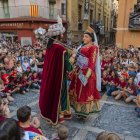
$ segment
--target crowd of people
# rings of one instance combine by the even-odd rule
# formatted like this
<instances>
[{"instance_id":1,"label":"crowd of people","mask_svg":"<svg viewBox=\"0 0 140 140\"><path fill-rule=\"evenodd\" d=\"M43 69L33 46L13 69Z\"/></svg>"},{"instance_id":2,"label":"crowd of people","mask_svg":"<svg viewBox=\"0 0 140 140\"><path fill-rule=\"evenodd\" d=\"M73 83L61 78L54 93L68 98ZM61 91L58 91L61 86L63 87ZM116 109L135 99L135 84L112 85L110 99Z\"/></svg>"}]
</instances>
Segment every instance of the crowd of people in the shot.
<instances>
[{"instance_id":1,"label":"crowd of people","mask_svg":"<svg viewBox=\"0 0 140 140\"><path fill-rule=\"evenodd\" d=\"M125 101L127 103L133 102L136 103L137 107L135 109L138 114L139 117L140 113L140 50L135 48L131 45L126 49L122 49L110 47L100 47L103 49L100 49L102 58L101 68L102 70L102 91L107 92L105 93L109 96L112 96L115 100L119 100L121 99Z\"/></svg>"},{"instance_id":2,"label":"crowd of people","mask_svg":"<svg viewBox=\"0 0 140 140\"><path fill-rule=\"evenodd\" d=\"M17 111L18 122L13 119L9 118L9 110L8 106L9 102L14 102L13 94L17 93L22 94L28 94L29 89L40 89L42 71L43 69L44 59L46 51L46 47L37 42L32 46L30 45L22 47L18 41L12 44L8 39L5 44L1 44L0 49L0 100L0 140L9 140L8 137L9 137L13 140L21 140L19 139L27 140L31 137L36 137L36 135L41 138L45 140L46 139L43 135L38 117L31 118L31 107L27 106L20 107ZM113 46L100 46L101 67L102 73L102 91L106 93L108 96L112 96L116 100L123 100L127 103L134 102L137 106L135 109L140 117L140 51L131 46L127 49L120 49ZM63 125L58 128L58 134L54 140L66 140L68 137L68 128ZM110 133L102 133L96 138L99 140L102 134L105 137L118 137L117 135Z\"/></svg>"},{"instance_id":3,"label":"crowd of people","mask_svg":"<svg viewBox=\"0 0 140 140\"><path fill-rule=\"evenodd\" d=\"M37 41L33 46L29 45L27 46L21 47L20 43L16 42L12 43L8 40L3 44L1 42L0 51L0 73L1 77L0 82L0 95L5 101L6 102L12 101L14 100L12 96L12 94L16 93L25 94L29 91L30 88L40 89L41 77L42 69L43 71L44 58L46 50L47 49L40 45L39 41Z\"/></svg>"},{"instance_id":4,"label":"crowd of people","mask_svg":"<svg viewBox=\"0 0 140 140\"><path fill-rule=\"evenodd\" d=\"M32 117L31 114L31 108L28 106L24 106L18 109L17 112L17 116L18 120L15 120L11 118L10 117L9 103L14 101L13 93L14 94L28 94L30 89L40 89L41 79L43 69L45 53L46 53L46 46L41 45L41 43L37 40L33 46L30 45L22 47L20 43L17 41L13 43L12 44L9 40L5 40L3 45L2 40L0 43L0 139L3 140L29 140L35 138L35 137L43 140L47 140L47 138L43 136L43 134L40 125L40 121L39 117ZM69 137L67 136L68 131L66 127L65 126L61 126L58 131L58 135L53 139L59 139L59 137L63 139Z\"/></svg>"}]
</instances>

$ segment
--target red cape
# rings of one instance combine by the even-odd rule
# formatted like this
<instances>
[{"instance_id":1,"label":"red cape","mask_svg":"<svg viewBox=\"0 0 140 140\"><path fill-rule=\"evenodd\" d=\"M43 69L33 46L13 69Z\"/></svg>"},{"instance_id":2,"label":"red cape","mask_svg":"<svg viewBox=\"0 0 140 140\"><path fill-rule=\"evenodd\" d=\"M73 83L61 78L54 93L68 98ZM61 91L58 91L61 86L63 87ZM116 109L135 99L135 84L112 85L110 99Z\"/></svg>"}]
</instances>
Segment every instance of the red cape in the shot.
<instances>
[{"instance_id":1,"label":"red cape","mask_svg":"<svg viewBox=\"0 0 140 140\"><path fill-rule=\"evenodd\" d=\"M41 88L40 90L40 94L39 105L41 113L42 116L53 124L57 124L58 120L59 110L60 99L61 95L61 91L63 79L64 63L64 58L65 48L62 46L58 44L53 44L52 47L47 49L45 58L43 71Z\"/></svg>"}]
</instances>

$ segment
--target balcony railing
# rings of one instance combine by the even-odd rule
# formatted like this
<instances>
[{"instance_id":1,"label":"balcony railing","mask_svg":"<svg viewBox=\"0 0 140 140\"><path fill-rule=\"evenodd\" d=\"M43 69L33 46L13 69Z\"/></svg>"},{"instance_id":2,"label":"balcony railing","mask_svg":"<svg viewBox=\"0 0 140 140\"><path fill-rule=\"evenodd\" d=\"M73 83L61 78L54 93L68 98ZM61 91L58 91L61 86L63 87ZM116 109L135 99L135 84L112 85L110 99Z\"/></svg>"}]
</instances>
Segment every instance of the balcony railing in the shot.
<instances>
[{"instance_id":1,"label":"balcony railing","mask_svg":"<svg viewBox=\"0 0 140 140\"><path fill-rule=\"evenodd\" d=\"M11 6L6 9L5 9L2 7L0 7L0 18L11 18L26 17L36 17L36 18L38 17L50 19L57 19L58 14L59 15L63 17L63 18L66 16L62 15L61 14L61 10L59 9L50 8L45 6L30 5L28 6Z\"/></svg>"},{"instance_id":2,"label":"balcony railing","mask_svg":"<svg viewBox=\"0 0 140 140\"><path fill-rule=\"evenodd\" d=\"M129 30L136 30L140 31L140 9L139 4L135 5L134 6L134 11L129 13Z\"/></svg>"}]
</instances>

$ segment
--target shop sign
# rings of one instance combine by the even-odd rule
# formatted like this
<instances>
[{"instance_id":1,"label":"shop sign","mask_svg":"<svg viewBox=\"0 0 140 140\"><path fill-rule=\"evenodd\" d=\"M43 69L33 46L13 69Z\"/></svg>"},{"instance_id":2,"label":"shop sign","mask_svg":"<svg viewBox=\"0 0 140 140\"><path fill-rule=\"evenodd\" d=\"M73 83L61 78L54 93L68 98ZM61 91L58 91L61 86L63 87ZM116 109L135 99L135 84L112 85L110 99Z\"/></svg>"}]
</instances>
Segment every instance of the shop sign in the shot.
<instances>
[{"instance_id":1,"label":"shop sign","mask_svg":"<svg viewBox=\"0 0 140 140\"><path fill-rule=\"evenodd\" d=\"M0 27L23 27L24 23L0 23Z\"/></svg>"}]
</instances>

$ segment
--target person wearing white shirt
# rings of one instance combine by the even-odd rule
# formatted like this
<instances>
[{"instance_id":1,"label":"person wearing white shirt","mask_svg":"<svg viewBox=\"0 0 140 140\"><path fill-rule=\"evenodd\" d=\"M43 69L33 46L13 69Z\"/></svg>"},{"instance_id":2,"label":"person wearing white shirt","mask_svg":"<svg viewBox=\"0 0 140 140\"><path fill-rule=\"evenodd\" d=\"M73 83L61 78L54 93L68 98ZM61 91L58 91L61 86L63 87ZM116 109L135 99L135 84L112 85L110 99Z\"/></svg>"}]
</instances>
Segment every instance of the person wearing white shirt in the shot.
<instances>
[{"instance_id":1,"label":"person wearing white shirt","mask_svg":"<svg viewBox=\"0 0 140 140\"><path fill-rule=\"evenodd\" d=\"M20 62L19 60L17 63L17 70L19 74L22 74L23 70Z\"/></svg>"},{"instance_id":2,"label":"person wearing white shirt","mask_svg":"<svg viewBox=\"0 0 140 140\"><path fill-rule=\"evenodd\" d=\"M29 63L27 59L24 59L24 63L23 61L22 66L23 71L26 71L28 67L30 67Z\"/></svg>"},{"instance_id":3,"label":"person wearing white shirt","mask_svg":"<svg viewBox=\"0 0 140 140\"><path fill-rule=\"evenodd\" d=\"M37 73L38 69L37 65L38 61L35 57L34 54L30 59L30 63L31 69L32 71L36 71Z\"/></svg>"}]
</instances>

